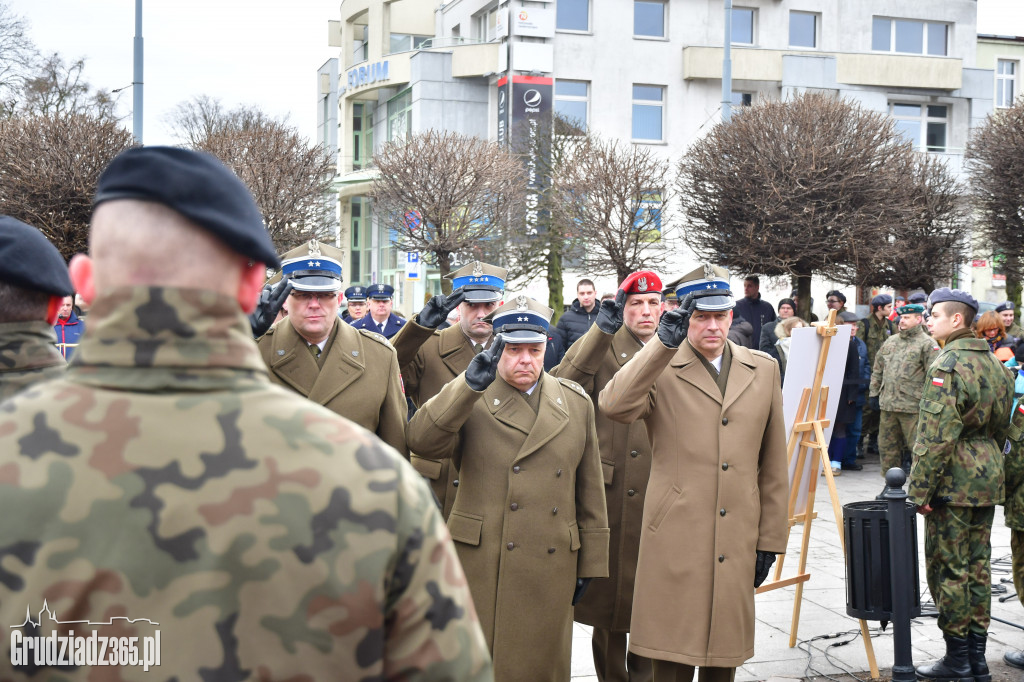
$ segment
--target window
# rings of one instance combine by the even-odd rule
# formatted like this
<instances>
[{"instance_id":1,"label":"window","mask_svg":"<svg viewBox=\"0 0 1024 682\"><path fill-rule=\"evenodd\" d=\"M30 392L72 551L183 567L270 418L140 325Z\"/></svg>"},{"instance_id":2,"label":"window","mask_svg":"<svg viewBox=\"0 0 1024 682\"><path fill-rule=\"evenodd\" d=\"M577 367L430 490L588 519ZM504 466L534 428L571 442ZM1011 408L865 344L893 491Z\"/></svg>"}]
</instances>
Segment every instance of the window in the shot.
<instances>
[{"instance_id":1,"label":"window","mask_svg":"<svg viewBox=\"0 0 1024 682\"><path fill-rule=\"evenodd\" d=\"M818 15L814 13L790 11L789 34L789 45L793 47L818 48L817 32L818 28Z\"/></svg>"},{"instance_id":2,"label":"window","mask_svg":"<svg viewBox=\"0 0 1024 682\"><path fill-rule=\"evenodd\" d=\"M655 37L662 38L666 37L666 13L667 3L659 0L634 0L634 36Z\"/></svg>"},{"instance_id":3,"label":"window","mask_svg":"<svg viewBox=\"0 0 1024 682\"><path fill-rule=\"evenodd\" d=\"M1012 60L1001 60L997 60L996 79L995 106L1004 108L1012 106L1017 94L1016 81L1019 68L1019 62Z\"/></svg>"},{"instance_id":4,"label":"window","mask_svg":"<svg viewBox=\"0 0 1024 682\"><path fill-rule=\"evenodd\" d=\"M371 165L373 152L372 106L364 103L354 103L352 124L353 138L352 154L353 164L353 170L358 170Z\"/></svg>"},{"instance_id":5,"label":"window","mask_svg":"<svg viewBox=\"0 0 1024 682\"><path fill-rule=\"evenodd\" d=\"M915 150L921 151L938 152L945 151L948 116L948 107L944 105L894 103L890 105L890 114L895 120L896 127L912 144Z\"/></svg>"},{"instance_id":6,"label":"window","mask_svg":"<svg viewBox=\"0 0 1024 682\"><path fill-rule=\"evenodd\" d=\"M556 28L560 30L575 31L590 31L589 22L590 4L589 0L558 0L556 7Z\"/></svg>"},{"instance_id":7,"label":"window","mask_svg":"<svg viewBox=\"0 0 1024 682\"><path fill-rule=\"evenodd\" d=\"M747 107L752 105L753 95L752 93L738 92L731 92L731 103L733 107Z\"/></svg>"},{"instance_id":8,"label":"window","mask_svg":"<svg viewBox=\"0 0 1024 682\"><path fill-rule=\"evenodd\" d=\"M660 237L662 226L662 189L642 192L636 204L636 209L634 213L634 229L646 232L645 241L657 241Z\"/></svg>"},{"instance_id":9,"label":"window","mask_svg":"<svg viewBox=\"0 0 1024 682\"><path fill-rule=\"evenodd\" d=\"M740 44L753 45L755 32L755 10L748 8L733 8L732 13L732 26L731 31L732 35L731 42L734 44Z\"/></svg>"},{"instance_id":10,"label":"window","mask_svg":"<svg viewBox=\"0 0 1024 682\"><path fill-rule=\"evenodd\" d=\"M482 42L489 42L495 40L499 9L494 8L484 11L473 17L474 23L474 37ZM507 12L507 7L501 10Z\"/></svg>"},{"instance_id":11,"label":"window","mask_svg":"<svg viewBox=\"0 0 1024 682\"><path fill-rule=\"evenodd\" d=\"M639 141L663 141L663 110L664 86L640 85L633 85L632 118L632 139Z\"/></svg>"},{"instance_id":12,"label":"window","mask_svg":"<svg viewBox=\"0 0 1024 682\"><path fill-rule=\"evenodd\" d=\"M368 25L358 26L360 25L353 25L354 33L362 37L354 41L353 52L353 64L368 61L369 38L369 29Z\"/></svg>"},{"instance_id":13,"label":"window","mask_svg":"<svg viewBox=\"0 0 1024 682\"><path fill-rule=\"evenodd\" d=\"M573 129L565 132L583 133L588 128L589 90L589 82L585 81L567 80L558 79L555 83L555 99L554 104L555 112L571 124Z\"/></svg>"},{"instance_id":14,"label":"window","mask_svg":"<svg viewBox=\"0 0 1024 682\"><path fill-rule=\"evenodd\" d=\"M411 90L407 89L387 102L388 117L388 141L403 141L411 135L412 126L411 115Z\"/></svg>"},{"instance_id":15,"label":"window","mask_svg":"<svg viewBox=\"0 0 1024 682\"><path fill-rule=\"evenodd\" d=\"M408 51L417 49L429 38L426 36L418 36L406 34L398 34L392 33L390 36L390 53L395 53Z\"/></svg>"},{"instance_id":16,"label":"window","mask_svg":"<svg viewBox=\"0 0 1024 682\"><path fill-rule=\"evenodd\" d=\"M948 55L948 42L949 24L915 20L874 17L872 29L872 50L875 51L944 56Z\"/></svg>"}]
</instances>

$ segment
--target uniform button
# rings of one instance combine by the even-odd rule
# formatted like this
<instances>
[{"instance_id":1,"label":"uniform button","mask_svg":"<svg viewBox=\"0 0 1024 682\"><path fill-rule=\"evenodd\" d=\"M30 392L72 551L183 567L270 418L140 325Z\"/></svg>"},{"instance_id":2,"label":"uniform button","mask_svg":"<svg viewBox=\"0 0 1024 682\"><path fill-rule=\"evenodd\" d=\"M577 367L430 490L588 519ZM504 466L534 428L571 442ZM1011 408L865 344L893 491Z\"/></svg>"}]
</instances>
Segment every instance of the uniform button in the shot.
<instances>
[{"instance_id":1,"label":"uniform button","mask_svg":"<svg viewBox=\"0 0 1024 682\"><path fill-rule=\"evenodd\" d=\"M634 450L629 454L634 458L638 456L638 451Z\"/></svg>"},{"instance_id":2,"label":"uniform button","mask_svg":"<svg viewBox=\"0 0 1024 682\"><path fill-rule=\"evenodd\" d=\"M553 508L552 511L553 514L557 514L558 512L558 508L557 506Z\"/></svg>"},{"instance_id":3,"label":"uniform button","mask_svg":"<svg viewBox=\"0 0 1024 682\"><path fill-rule=\"evenodd\" d=\"M633 489L629 489L627 492L628 496L634 496L636 493L637 492Z\"/></svg>"},{"instance_id":4,"label":"uniform button","mask_svg":"<svg viewBox=\"0 0 1024 682\"><path fill-rule=\"evenodd\" d=\"M726 462L723 462L721 467L723 471L724 470L728 470L729 466L730 465Z\"/></svg>"},{"instance_id":5,"label":"uniform button","mask_svg":"<svg viewBox=\"0 0 1024 682\"><path fill-rule=\"evenodd\" d=\"M556 472L556 477L560 477L562 474L562 469L558 469Z\"/></svg>"},{"instance_id":6,"label":"uniform button","mask_svg":"<svg viewBox=\"0 0 1024 682\"><path fill-rule=\"evenodd\" d=\"M556 549L553 547L549 547L547 551L550 555L551 554L555 553Z\"/></svg>"},{"instance_id":7,"label":"uniform button","mask_svg":"<svg viewBox=\"0 0 1024 682\"><path fill-rule=\"evenodd\" d=\"M518 504L513 502L514 503L511 503L510 508L513 512L514 511L518 510Z\"/></svg>"},{"instance_id":8,"label":"uniform button","mask_svg":"<svg viewBox=\"0 0 1024 682\"><path fill-rule=\"evenodd\" d=\"M514 543L512 542L510 542L506 544L508 550L512 550L514 547Z\"/></svg>"},{"instance_id":9,"label":"uniform button","mask_svg":"<svg viewBox=\"0 0 1024 682\"><path fill-rule=\"evenodd\" d=\"M520 467L521 466L517 465L513 467L513 472L517 474L520 472Z\"/></svg>"},{"instance_id":10,"label":"uniform button","mask_svg":"<svg viewBox=\"0 0 1024 682\"><path fill-rule=\"evenodd\" d=\"M725 556L723 555L719 555L718 560L720 563L725 561ZM510 542L509 547L511 550L511 544Z\"/></svg>"},{"instance_id":11,"label":"uniform button","mask_svg":"<svg viewBox=\"0 0 1024 682\"><path fill-rule=\"evenodd\" d=\"M726 510L723 508L721 508L719 514L720 512L720 516L724 517L726 514Z\"/></svg>"},{"instance_id":12,"label":"uniform button","mask_svg":"<svg viewBox=\"0 0 1024 682\"><path fill-rule=\"evenodd\" d=\"M459 485L459 481L460 480L457 479L453 480L453 485L454 487L458 487Z\"/></svg>"},{"instance_id":13,"label":"uniform button","mask_svg":"<svg viewBox=\"0 0 1024 682\"><path fill-rule=\"evenodd\" d=\"M723 426L728 424L728 418L723 417L721 422Z\"/></svg>"}]
</instances>

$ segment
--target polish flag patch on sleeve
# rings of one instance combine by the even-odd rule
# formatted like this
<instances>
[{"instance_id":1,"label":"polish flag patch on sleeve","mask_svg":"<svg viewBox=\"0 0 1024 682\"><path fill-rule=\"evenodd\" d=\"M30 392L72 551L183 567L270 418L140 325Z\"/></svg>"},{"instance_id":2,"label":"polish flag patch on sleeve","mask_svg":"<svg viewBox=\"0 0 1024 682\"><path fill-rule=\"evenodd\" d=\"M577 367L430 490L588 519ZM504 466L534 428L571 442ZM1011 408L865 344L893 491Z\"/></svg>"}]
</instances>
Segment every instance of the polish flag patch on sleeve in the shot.
<instances>
[{"instance_id":1,"label":"polish flag patch on sleeve","mask_svg":"<svg viewBox=\"0 0 1024 682\"><path fill-rule=\"evenodd\" d=\"M1018 411L1024 414L1024 402L1021 402L1018 406Z\"/></svg>"},{"instance_id":2,"label":"polish flag patch on sleeve","mask_svg":"<svg viewBox=\"0 0 1024 682\"><path fill-rule=\"evenodd\" d=\"M944 384L944 379L940 377L933 377L932 380L932 385L942 387Z\"/></svg>"}]
</instances>

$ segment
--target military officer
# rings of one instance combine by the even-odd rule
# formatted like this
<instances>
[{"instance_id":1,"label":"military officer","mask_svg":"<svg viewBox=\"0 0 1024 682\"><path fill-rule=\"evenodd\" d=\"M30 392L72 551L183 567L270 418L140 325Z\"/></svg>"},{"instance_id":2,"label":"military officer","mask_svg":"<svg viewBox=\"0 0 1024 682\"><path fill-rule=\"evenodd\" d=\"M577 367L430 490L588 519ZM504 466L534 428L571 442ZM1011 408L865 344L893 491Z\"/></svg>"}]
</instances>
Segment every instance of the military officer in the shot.
<instances>
[{"instance_id":1,"label":"military officer","mask_svg":"<svg viewBox=\"0 0 1024 682\"><path fill-rule=\"evenodd\" d=\"M67 364L55 345L57 340L53 329L63 297L74 293L64 260L57 249L35 228L8 216L0 216L0 400L10 397L35 383L62 375Z\"/></svg>"},{"instance_id":2,"label":"military officer","mask_svg":"<svg viewBox=\"0 0 1024 682\"><path fill-rule=\"evenodd\" d=\"M883 475L892 467L902 467L909 473L910 461L910 448L914 445L920 402L925 386L925 379L930 365L940 350L937 342L932 338L923 324L924 305L908 304L899 308L899 333L888 338L876 353L869 390L869 399L873 409L880 413L878 444Z\"/></svg>"},{"instance_id":3,"label":"military officer","mask_svg":"<svg viewBox=\"0 0 1024 682\"><path fill-rule=\"evenodd\" d=\"M1005 504L1004 511L1005 523L1011 530L1012 576L1019 601L1024 605L1024 400L1018 400L1013 410L1008 435L1009 450L1005 456ZM1004 661L1013 667L1024 668L1024 651L1009 651L1004 656Z\"/></svg>"},{"instance_id":4,"label":"military officer","mask_svg":"<svg viewBox=\"0 0 1024 682\"><path fill-rule=\"evenodd\" d=\"M601 413L625 424L644 419L654 455L645 503L630 628L629 650L653 659L653 680L677 682L693 679L694 666L702 667L700 680L727 682L735 677L735 668L754 654L754 588L766 579L776 554L786 551L788 486L786 443L778 363L768 355L727 341L734 303L726 269L705 265L684 276L677 290L680 308L663 314L655 337L615 374L598 396Z\"/></svg>"},{"instance_id":5,"label":"military officer","mask_svg":"<svg viewBox=\"0 0 1024 682\"><path fill-rule=\"evenodd\" d=\"M417 409L466 369L476 353L489 346L492 338L492 327L489 316L500 304L505 289L506 269L475 261L449 273L453 290L450 296L434 296L420 312L409 321L392 340L397 352L407 395ZM415 468L428 479L447 519L454 503L459 474L449 459L436 460L420 457L414 452L410 457ZM451 311L458 309L459 322L442 331L436 331Z\"/></svg>"},{"instance_id":6,"label":"military officer","mask_svg":"<svg viewBox=\"0 0 1024 682\"><path fill-rule=\"evenodd\" d=\"M182 149L138 146L117 156L99 180L90 238L90 257L76 256L70 266L72 282L91 306L89 327L66 375L9 399L0 412L0 542L5 555L0 582L0 616L6 624L21 623L47 608L81 637L91 634L87 622L131 621L97 628L100 636L163 637L158 679L335 679L453 679L492 680L487 651L451 540L422 480L398 454L371 434L326 409L272 384L242 312L252 310L269 265L278 261L256 205L244 185L214 157ZM32 666L14 668L5 662L3 679L94 679L96 670L87 665L41 671ZM141 667L120 666L116 675L125 681L151 678ZM29 624L19 633L27 637L52 633Z\"/></svg>"},{"instance_id":7,"label":"military officer","mask_svg":"<svg viewBox=\"0 0 1024 682\"><path fill-rule=\"evenodd\" d=\"M498 334L490 348L474 357L467 369L424 404L409 423L409 446L421 456L439 459L453 457L460 463L460 486L448 521L494 661L496 682L564 682L569 679L572 636L572 604L588 578L608 576L608 526L593 407L588 396L576 382L554 378L542 370L551 310L522 295L495 310L491 321Z\"/></svg>"},{"instance_id":8,"label":"military officer","mask_svg":"<svg viewBox=\"0 0 1024 682\"><path fill-rule=\"evenodd\" d=\"M876 356L883 343L894 333L895 327L889 316L892 311L893 298L887 294L879 294L872 299L870 305L871 311L869 315L859 322L856 334L867 345L869 366L873 368ZM871 453L878 453L878 438L880 414L869 405L864 406L862 421L862 438L864 445L864 451Z\"/></svg>"},{"instance_id":9,"label":"military officer","mask_svg":"<svg viewBox=\"0 0 1024 682\"><path fill-rule=\"evenodd\" d=\"M596 419L610 528L609 578L596 578L575 608L574 620L593 626L592 646L597 676L600 681L641 682L652 679L651 659L626 651L645 496L651 469L651 449L645 424L641 419L627 425L615 422L597 410ZM551 375L571 379L581 384L594 402L608 381L644 346L654 338L662 312L662 282L656 273L646 270L633 273L621 282L616 299L602 301L595 323L568 351Z\"/></svg>"},{"instance_id":10,"label":"military officer","mask_svg":"<svg viewBox=\"0 0 1024 682\"><path fill-rule=\"evenodd\" d=\"M1008 337L1014 337L1024 342L1024 331L1015 321L1014 309L1015 307L1012 301L1005 301L996 306L995 310L1000 316L1003 322Z\"/></svg>"},{"instance_id":11,"label":"military officer","mask_svg":"<svg viewBox=\"0 0 1024 682\"><path fill-rule=\"evenodd\" d=\"M300 248L305 255L285 259L280 272L294 286L284 305L289 315L269 329L257 342L260 352L270 371L271 381L287 387L370 430L399 452L406 453L405 434L407 412L396 353L385 338L371 331L358 330L342 322L337 314L340 298L342 270L339 260L324 254L319 243L314 240Z\"/></svg>"},{"instance_id":12,"label":"military officer","mask_svg":"<svg viewBox=\"0 0 1024 682\"><path fill-rule=\"evenodd\" d=\"M365 317L368 309L366 287L356 285L346 289L344 294L346 303L346 310L342 318L345 322L351 325Z\"/></svg>"},{"instance_id":13,"label":"military officer","mask_svg":"<svg viewBox=\"0 0 1024 682\"><path fill-rule=\"evenodd\" d=\"M925 554L928 585L938 611L938 624L946 643L946 654L940 661L917 668L918 677L929 680L990 679L985 657L991 594L990 561L990 536L995 506L1004 500L1003 457L1013 397L1013 380L1008 370L992 355L985 340L974 338L969 325L978 311L978 301L964 291L941 288L931 293L931 315L927 323L933 337L945 346L930 366L920 408L908 494L925 518Z\"/></svg>"},{"instance_id":14,"label":"military officer","mask_svg":"<svg viewBox=\"0 0 1024 682\"><path fill-rule=\"evenodd\" d=\"M369 300L369 312L363 318L352 323L355 328L371 330L379 333L389 339L395 335L406 324L406 320L400 317L392 312L394 289L391 285L379 283L368 287L367 292Z\"/></svg>"}]
</instances>

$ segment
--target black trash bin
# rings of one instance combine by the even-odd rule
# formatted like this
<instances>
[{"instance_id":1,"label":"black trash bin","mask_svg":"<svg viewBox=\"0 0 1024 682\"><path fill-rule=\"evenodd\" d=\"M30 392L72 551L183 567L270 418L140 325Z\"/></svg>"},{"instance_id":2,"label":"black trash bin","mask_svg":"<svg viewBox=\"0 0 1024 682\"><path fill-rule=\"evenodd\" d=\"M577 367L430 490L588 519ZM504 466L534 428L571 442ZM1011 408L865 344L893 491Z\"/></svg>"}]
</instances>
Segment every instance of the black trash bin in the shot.
<instances>
[{"instance_id":1,"label":"black trash bin","mask_svg":"<svg viewBox=\"0 0 1024 682\"><path fill-rule=\"evenodd\" d=\"M846 559L847 613L852 617L865 620L892 621L892 593L890 563L889 524L887 518L888 503L884 501L862 501L843 505ZM919 573L917 547L916 507L910 502L905 503L909 565L902 570L907 571L906 589L912 591L910 619L920 615Z\"/></svg>"}]
</instances>

